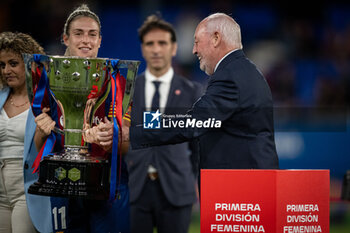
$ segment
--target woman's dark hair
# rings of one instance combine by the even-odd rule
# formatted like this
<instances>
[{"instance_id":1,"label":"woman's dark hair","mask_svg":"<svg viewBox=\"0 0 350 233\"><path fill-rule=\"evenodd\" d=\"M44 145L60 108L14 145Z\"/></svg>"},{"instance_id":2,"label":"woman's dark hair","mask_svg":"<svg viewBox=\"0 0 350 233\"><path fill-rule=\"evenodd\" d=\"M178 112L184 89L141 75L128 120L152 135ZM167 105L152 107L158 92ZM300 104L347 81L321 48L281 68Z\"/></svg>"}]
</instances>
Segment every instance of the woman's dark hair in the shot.
<instances>
[{"instance_id":1,"label":"woman's dark hair","mask_svg":"<svg viewBox=\"0 0 350 233\"><path fill-rule=\"evenodd\" d=\"M175 31L172 25L164 20L159 16L153 14L153 15L148 16L144 22L138 30L139 40L140 38L141 43L143 43L143 39L146 34L150 31L154 29L160 29L169 32L171 35L171 40L172 42L176 42L176 36Z\"/></svg>"},{"instance_id":2,"label":"woman's dark hair","mask_svg":"<svg viewBox=\"0 0 350 233\"><path fill-rule=\"evenodd\" d=\"M4 32L0 33L0 51L5 51L12 52L19 55L22 59L22 53L35 54L45 54L44 49L29 35L24 33L18 32ZM3 79L1 73L0 74L0 88L5 85L6 82Z\"/></svg>"},{"instance_id":3,"label":"woman's dark hair","mask_svg":"<svg viewBox=\"0 0 350 233\"><path fill-rule=\"evenodd\" d=\"M4 50L11 51L20 55L23 53L36 54L44 54L44 49L29 35L24 33L16 32L3 32L1 33L0 34L0 51Z\"/></svg>"}]
</instances>

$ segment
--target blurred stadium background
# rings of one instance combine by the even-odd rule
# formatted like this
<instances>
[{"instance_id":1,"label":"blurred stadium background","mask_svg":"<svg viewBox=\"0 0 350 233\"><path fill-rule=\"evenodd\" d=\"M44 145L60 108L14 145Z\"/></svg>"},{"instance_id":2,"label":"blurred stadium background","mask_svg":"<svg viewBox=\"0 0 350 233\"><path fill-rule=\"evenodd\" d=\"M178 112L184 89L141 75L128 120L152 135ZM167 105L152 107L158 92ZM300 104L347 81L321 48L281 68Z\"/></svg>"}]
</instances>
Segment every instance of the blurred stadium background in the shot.
<instances>
[{"instance_id":1,"label":"blurred stadium background","mask_svg":"<svg viewBox=\"0 0 350 233\"><path fill-rule=\"evenodd\" d=\"M142 61L139 72L143 72L146 67L141 55L137 30L147 15L158 12L176 27L179 49L174 62L175 70L192 80L204 83L207 78L203 72L199 70L196 58L192 55L193 35L197 23L210 13L223 12L231 15L241 26L243 44L245 53L261 70L271 87L275 105L276 143L282 169L329 169L331 177L331 191L330 195L331 207L330 217L331 233L350 232L350 202L345 202L340 199L342 180L346 170L350 170L350 139L348 110L350 102L349 86L350 82L350 3L345 1L320 1L309 3L305 1L276 1L180 0L175 1L151 0L138 0L120 1L116 0L94 1L60 0L42 0L22 1L0 0L0 31L19 31L29 33L42 44L48 54L59 55L64 54L64 47L61 43L61 36L65 19L73 8L84 2L99 15L102 23L102 45L98 57L105 57L138 60ZM194 210L191 232L199 232L199 208L197 203Z\"/></svg>"}]
</instances>

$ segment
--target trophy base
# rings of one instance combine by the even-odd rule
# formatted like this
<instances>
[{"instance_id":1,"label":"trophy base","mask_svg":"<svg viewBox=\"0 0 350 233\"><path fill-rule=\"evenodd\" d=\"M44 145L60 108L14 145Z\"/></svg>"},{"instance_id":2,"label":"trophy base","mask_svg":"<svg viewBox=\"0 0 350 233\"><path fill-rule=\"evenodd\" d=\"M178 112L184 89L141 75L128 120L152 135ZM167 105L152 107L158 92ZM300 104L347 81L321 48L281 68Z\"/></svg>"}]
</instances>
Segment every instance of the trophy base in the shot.
<instances>
[{"instance_id":1,"label":"trophy base","mask_svg":"<svg viewBox=\"0 0 350 233\"><path fill-rule=\"evenodd\" d=\"M107 160L101 160L88 156L77 155L71 156L66 153L62 155L51 155L44 158L40 163L39 180L30 186L28 190L28 193L40 195L62 197L75 197L101 200L108 199L109 195L109 182L110 168Z\"/></svg>"}]
</instances>

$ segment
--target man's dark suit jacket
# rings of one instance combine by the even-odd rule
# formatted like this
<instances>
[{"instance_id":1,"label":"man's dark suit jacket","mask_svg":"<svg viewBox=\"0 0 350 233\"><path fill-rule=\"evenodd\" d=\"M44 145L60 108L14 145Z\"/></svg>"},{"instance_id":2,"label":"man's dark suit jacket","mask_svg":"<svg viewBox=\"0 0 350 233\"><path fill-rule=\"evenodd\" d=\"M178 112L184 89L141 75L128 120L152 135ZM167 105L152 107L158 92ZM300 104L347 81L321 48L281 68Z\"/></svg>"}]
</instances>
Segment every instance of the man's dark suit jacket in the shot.
<instances>
[{"instance_id":1,"label":"man's dark suit jacket","mask_svg":"<svg viewBox=\"0 0 350 233\"><path fill-rule=\"evenodd\" d=\"M272 97L270 89L266 81L255 65L246 58L242 50L238 50L233 52L223 59L214 73L210 78L205 94L198 100L189 112L193 118L204 120L210 118L223 121L220 129L210 129L196 128L168 131L164 130L152 131L146 131L139 127L130 127L130 140L133 149L141 148L149 146L183 142L195 138L199 138L200 168L207 169L276 169L279 167L274 138L273 107Z\"/></svg>"},{"instance_id":2,"label":"man's dark suit jacket","mask_svg":"<svg viewBox=\"0 0 350 233\"><path fill-rule=\"evenodd\" d=\"M128 165L129 177L130 201L134 203L140 195L147 178L147 170L153 159L154 163L159 175L159 180L166 197L170 203L176 206L181 206L194 203L196 200L195 180L190 158L191 152L189 149L189 143L181 143L181 144L152 147L140 150L129 151L125 158ZM191 82L184 78L175 74L172 80L165 111L162 113L171 114L180 113L185 114L187 111L201 95L202 91L198 84ZM144 74L136 79L131 116L132 127L138 124L142 124L143 118L143 113L145 110L145 78Z\"/></svg>"}]
</instances>

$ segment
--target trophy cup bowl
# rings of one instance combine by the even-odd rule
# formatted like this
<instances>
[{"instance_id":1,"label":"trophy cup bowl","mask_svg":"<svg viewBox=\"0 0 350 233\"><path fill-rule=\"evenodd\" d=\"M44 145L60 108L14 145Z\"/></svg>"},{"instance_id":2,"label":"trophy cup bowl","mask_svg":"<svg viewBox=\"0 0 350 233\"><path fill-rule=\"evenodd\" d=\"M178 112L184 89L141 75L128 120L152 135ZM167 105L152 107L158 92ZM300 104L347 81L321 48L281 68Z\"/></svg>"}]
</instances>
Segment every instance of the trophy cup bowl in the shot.
<instances>
[{"instance_id":1,"label":"trophy cup bowl","mask_svg":"<svg viewBox=\"0 0 350 233\"><path fill-rule=\"evenodd\" d=\"M109 59L101 58L89 58L73 57L51 56L41 55L39 63L34 61L32 54L23 54L26 71L26 82L28 91L29 99L33 101L35 90L38 85L37 77L33 77L38 67L47 71L47 75L50 92L57 104L63 114L59 120L63 128L55 127L54 132L59 136L64 135L64 150L52 153L44 157L40 163L39 176L39 180L30 186L28 192L34 194L50 196L71 197L81 197L91 199L107 199L109 195L110 163L108 157L99 157L90 152L88 143L83 143L83 130L88 120L93 118L91 108L87 111L87 103L90 96L93 92L96 99L103 94L104 88L110 82L107 70L113 71L112 65L108 64ZM126 81L123 101L122 103L124 116L130 104L133 93L134 81L140 61L119 60L118 65L118 69L127 69Z\"/></svg>"}]
</instances>

